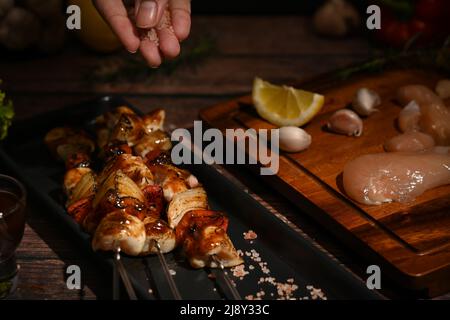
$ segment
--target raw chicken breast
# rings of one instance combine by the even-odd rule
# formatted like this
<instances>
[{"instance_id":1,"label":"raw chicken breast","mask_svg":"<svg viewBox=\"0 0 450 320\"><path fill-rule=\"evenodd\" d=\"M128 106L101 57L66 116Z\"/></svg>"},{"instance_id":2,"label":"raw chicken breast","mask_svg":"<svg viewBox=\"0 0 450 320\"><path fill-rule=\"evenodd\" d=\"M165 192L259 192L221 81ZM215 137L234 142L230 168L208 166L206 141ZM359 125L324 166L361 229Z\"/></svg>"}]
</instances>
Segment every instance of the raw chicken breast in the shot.
<instances>
[{"instance_id":1,"label":"raw chicken breast","mask_svg":"<svg viewBox=\"0 0 450 320\"><path fill-rule=\"evenodd\" d=\"M435 145L434 138L427 134L415 131L410 131L394 137L386 141L384 145L384 149L388 152L415 152L427 150L433 148Z\"/></svg>"},{"instance_id":2,"label":"raw chicken breast","mask_svg":"<svg viewBox=\"0 0 450 320\"><path fill-rule=\"evenodd\" d=\"M406 105L412 101L416 101L415 102L420 105L431 104L437 104L444 105L443 100L429 88L423 85L407 85L398 89L397 94L397 101L403 105Z\"/></svg>"},{"instance_id":3,"label":"raw chicken breast","mask_svg":"<svg viewBox=\"0 0 450 320\"><path fill-rule=\"evenodd\" d=\"M450 184L450 155L431 152L423 153L411 153L396 152L392 153L384 153L365 155L357 158L346 164L343 174L343 180L344 188L348 196L360 203L372 205L378 205L387 202L397 201L402 202L412 201L416 197L428 190L443 185Z\"/></svg>"},{"instance_id":4,"label":"raw chicken breast","mask_svg":"<svg viewBox=\"0 0 450 320\"><path fill-rule=\"evenodd\" d=\"M397 93L397 100L404 105L408 104L400 113L398 122L400 129L404 132L412 130L418 130L431 135L434 139L437 145L450 145L450 109L446 107L443 100L432 91L426 87L421 85L408 85L400 88Z\"/></svg>"}]
</instances>

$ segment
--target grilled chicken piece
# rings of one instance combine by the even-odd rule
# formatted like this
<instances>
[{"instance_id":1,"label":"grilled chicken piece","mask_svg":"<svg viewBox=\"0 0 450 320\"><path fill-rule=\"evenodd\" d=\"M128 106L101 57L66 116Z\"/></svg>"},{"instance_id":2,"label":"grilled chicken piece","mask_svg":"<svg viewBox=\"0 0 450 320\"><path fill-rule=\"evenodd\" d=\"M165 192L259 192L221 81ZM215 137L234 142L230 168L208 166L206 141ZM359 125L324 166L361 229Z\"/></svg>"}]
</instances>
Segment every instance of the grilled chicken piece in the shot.
<instances>
[{"instance_id":1,"label":"grilled chicken piece","mask_svg":"<svg viewBox=\"0 0 450 320\"><path fill-rule=\"evenodd\" d=\"M127 142L129 146L134 146L146 133L143 123L141 118L134 114L123 114L119 119L116 125L111 132L109 139L110 141L113 140L123 141Z\"/></svg>"},{"instance_id":2,"label":"grilled chicken piece","mask_svg":"<svg viewBox=\"0 0 450 320\"><path fill-rule=\"evenodd\" d=\"M208 226L213 226L224 229L223 230L227 231L228 227L228 218L222 212L210 210L191 210L184 214L184 215L177 225L175 230L176 234L177 242L182 243L188 234L197 228Z\"/></svg>"},{"instance_id":3,"label":"grilled chicken piece","mask_svg":"<svg viewBox=\"0 0 450 320\"><path fill-rule=\"evenodd\" d=\"M153 254L157 253L156 241L159 243L160 249L162 253L166 253L171 251L175 248L176 244L176 238L174 230L168 226L167 222L161 219L156 218L151 216L147 216L143 222L145 226L146 237L144 246L140 254L142 255Z\"/></svg>"},{"instance_id":4,"label":"grilled chicken piece","mask_svg":"<svg viewBox=\"0 0 450 320\"><path fill-rule=\"evenodd\" d=\"M172 144L169 136L164 132L158 129L144 135L142 137L136 144L134 147L134 152L144 158L150 153L155 150L166 151L170 150L172 148Z\"/></svg>"},{"instance_id":5,"label":"grilled chicken piece","mask_svg":"<svg viewBox=\"0 0 450 320\"><path fill-rule=\"evenodd\" d=\"M113 141L115 140L108 142L102 149L99 155L100 158L106 160L104 161L108 162L115 157L124 154L132 154L133 152L131 148L126 142L120 141Z\"/></svg>"},{"instance_id":6,"label":"grilled chicken piece","mask_svg":"<svg viewBox=\"0 0 450 320\"><path fill-rule=\"evenodd\" d=\"M190 188L194 188L199 186L199 183L195 176L185 170L181 169L169 164L157 164L155 165L149 165L149 168L153 174L154 178L154 182L162 187L164 195L166 201L170 202L174 196L178 193L186 191Z\"/></svg>"},{"instance_id":7,"label":"grilled chicken piece","mask_svg":"<svg viewBox=\"0 0 450 320\"><path fill-rule=\"evenodd\" d=\"M112 130L116 125L120 117L124 114L130 114L134 115L136 113L128 107L126 106L120 106L111 111L106 112L101 115L97 117L95 121L97 126L101 126L105 127L110 130Z\"/></svg>"},{"instance_id":8,"label":"grilled chicken piece","mask_svg":"<svg viewBox=\"0 0 450 320\"><path fill-rule=\"evenodd\" d=\"M146 215L144 194L132 180L120 170L118 170L111 173L99 186L92 203L93 211L89 213L83 223L83 227L90 233L92 233L106 214L119 209L123 209L123 211L130 215L136 216L138 219L143 220Z\"/></svg>"},{"instance_id":9,"label":"grilled chicken piece","mask_svg":"<svg viewBox=\"0 0 450 320\"><path fill-rule=\"evenodd\" d=\"M226 233L228 226L228 219L223 213L209 210L193 210L186 213L177 225L176 229L177 243L181 244L185 255L187 256L192 267L197 268L201 268L206 266L214 268L219 267L212 257L214 254L217 258L226 267L230 267L238 265L243 262Z\"/></svg>"},{"instance_id":10,"label":"grilled chicken piece","mask_svg":"<svg viewBox=\"0 0 450 320\"><path fill-rule=\"evenodd\" d=\"M77 152L92 153L95 149L95 144L92 140L84 131L71 128L67 127L58 127L49 131L45 136L44 141L50 151L54 156L58 156L65 161L66 154L63 153L59 154L58 152L58 148L64 145L72 145L73 147L77 147Z\"/></svg>"},{"instance_id":11,"label":"grilled chicken piece","mask_svg":"<svg viewBox=\"0 0 450 320\"><path fill-rule=\"evenodd\" d=\"M162 165L170 165L172 164L170 152L168 151L163 151L158 149L147 153L147 154L144 160L147 166L151 167L151 166L164 164Z\"/></svg>"},{"instance_id":12,"label":"grilled chicken piece","mask_svg":"<svg viewBox=\"0 0 450 320\"><path fill-rule=\"evenodd\" d=\"M101 221L95 232L92 243L92 247L94 251L100 250L107 251L114 251L120 246L121 251L129 255L135 256L140 254L145 244L146 236L144 223L139 219L132 215L128 214L122 210L117 210L106 215Z\"/></svg>"},{"instance_id":13,"label":"grilled chicken piece","mask_svg":"<svg viewBox=\"0 0 450 320\"><path fill-rule=\"evenodd\" d=\"M187 257L191 266L194 268L202 268L207 266L213 268L221 267L211 258L214 256L222 263L224 267L231 267L244 263L234 247L225 230L219 227L213 225L199 227L188 233L183 243L183 251Z\"/></svg>"},{"instance_id":14,"label":"grilled chicken piece","mask_svg":"<svg viewBox=\"0 0 450 320\"><path fill-rule=\"evenodd\" d=\"M158 130L163 130L163 127L165 119L165 111L162 109L156 109L146 115L145 114L142 118L143 122L146 132L149 133Z\"/></svg>"},{"instance_id":15,"label":"grilled chicken piece","mask_svg":"<svg viewBox=\"0 0 450 320\"><path fill-rule=\"evenodd\" d=\"M170 227L175 228L186 213L192 210L204 209L208 209L207 195L203 188L199 187L175 194L167 209L167 217Z\"/></svg>"},{"instance_id":16,"label":"grilled chicken piece","mask_svg":"<svg viewBox=\"0 0 450 320\"><path fill-rule=\"evenodd\" d=\"M65 163L67 169L90 166L90 156L95 148L93 141L89 138L85 132L66 127L58 127L60 128L55 128L48 132L45 138L45 142L48 148L53 155Z\"/></svg>"},{"instance_id":17,"label":"grilled chicken piece","mask_svg":"<svg viewBox=\"0 0 450 320\"><path fill-rule=\"evenodd\" d=\"M144 200L146 208L147 215L152 217L159 218L165 207L165 202L161 186L155 185L147 185L142 191L144 195Z\"/></svg>"},{"instance_id":18,"label":"grilled chicken piece","mask_svg":"<svg viewBox=\"0 0 450 320\"><path fill-rule=\"evenodd\" d=\"M126 175L132 180L136 183L139 188L142 189L147 186L153 184L153 176L151 172L147 166L146 166L141 157L134 156L130 154L121 154L111 159L107 164L99 176L99 183L103 183L106 179L106 178L110 176L112 172L119 170Z\"/></svg>"},{"instance_id":19,"label":"grilled chicken piece","mask_svg":"<svg viewBox=\"0 0 450 320\"><path fill-rule=\"evenodd\" d=\"M82 225L87 216L93 211L92 205L93 197L94 196L89 196L70 203L71 204L67 206L67 211L70 216L78 223Z\"/></svg>"},{"instance_id":20,"label":"grilled chicken piece","mask_svg":"<svg viewBox=\"0 0 450 320\"><path fill-rule=\"evenodd\" d=\"M135 112L129 108L125 106L120 106L122 107L118 107L112 111L103 114L96 118L96 126L97 142L98 146L102 149L107 145L110 140L110 136L113 129L116 125L120 117L124 114L135 114Z\"/></svg>"}]
</instances>

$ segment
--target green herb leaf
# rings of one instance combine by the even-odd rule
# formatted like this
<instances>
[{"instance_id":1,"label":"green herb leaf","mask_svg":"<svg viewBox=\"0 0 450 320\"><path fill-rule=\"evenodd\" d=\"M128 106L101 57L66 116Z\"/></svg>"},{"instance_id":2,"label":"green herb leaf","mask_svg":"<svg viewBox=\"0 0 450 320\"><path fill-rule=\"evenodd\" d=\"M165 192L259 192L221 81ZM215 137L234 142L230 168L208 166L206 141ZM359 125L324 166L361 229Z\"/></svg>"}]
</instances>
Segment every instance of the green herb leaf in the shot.
<instances>
[{"instance_id":1,"label":"green herb leaf","mask_svg":"<svg viewBox=\"0 0 450 320\"><path fill-rule=\"evenodd\" d=\"M14 117L14 110L12 101L8 100L6 100L6 95L4 92L0 91L0 140L3 140L7 135L8 129L12 123L12 121Z\"/></svg>"}]
</instances>

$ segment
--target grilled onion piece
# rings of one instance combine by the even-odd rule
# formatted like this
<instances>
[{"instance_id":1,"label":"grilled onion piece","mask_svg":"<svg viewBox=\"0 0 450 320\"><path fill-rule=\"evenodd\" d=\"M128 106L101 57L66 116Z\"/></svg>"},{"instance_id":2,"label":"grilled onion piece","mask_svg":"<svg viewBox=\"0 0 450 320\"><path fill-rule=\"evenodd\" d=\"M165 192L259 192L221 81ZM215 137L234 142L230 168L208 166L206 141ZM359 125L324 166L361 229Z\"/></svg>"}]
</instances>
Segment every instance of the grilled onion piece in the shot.
<instances>
[{"instance_id":1,"label":"grilled onion piece","mask_svg":"<svg viewBox=\"0 0 450 320\"><path fill-rule=\"evenodd\" d=\"M121 209L130 215L135 216L142 221L146 214L144 203L144 195L137 185L127 176L120 170L116 171L111 173L109 177L101 184L99 186L92 203L93 211L87 215L86 219L83 222L83 226L88 233L93 233L102 219L109 213L116 210Z\"/></svg>"},{"instance_id":2,"label":"grilled onion piece","mask_svg":"<svg viewBox=\"0 0 450 320\"><path fill-rule=\"evenodd\" d=\"M145 186L153 184L153 175L149 169L142 160L142 158L140 157L133 156L129 154L123 154L115 157L110 160L105 167L99 177L99 183L103 183L113 172L119 170L128 177L135 182L140 189L144 188Z\"/></svg>"},{"instance_id":3,"label":"grilled onion piece","mask_svg":"<svg viewBox=\"0 0 450 320\"><path fill-rule=\"evenodd\" d=\"M75 202L88 197L93 197L95 193L96 189L96 177L93 171L89 169L82 177L73 189L71 193L68 198L67 206L69 206ZM82 169L81 167L77 169ZM82 168L85 169L87 168Z\"/></svg>"},{"instance_id":4,"label":"grilled onion piece","mask_svg":"<svg viewBox=\"0 0 450 320\"><path fill-rule=\"evenodd\" d=\"M110 175L105 179L101 183L94 199L94 208L96 208L100 202L100 201L104 199L108 192L111 191L118 197L116 198L130 197L134 198L142 202L144 201L144 197L142 192L135 182L120 170L110 172Z\"/></svg>"},{"instance_id":5,"label":"grilled onion piece","mask_svg":"<svg viewBox=\"0 0 450 320\"><path fill-rule=\"evenodd\" d=\"M63 186L64 184L64 190L67 196L70 198L74 189L81 180L85 174L92 173L92 169L84 167L78 167L80 168L75 168L69 169L66 173L65 172Z\"/></svg>"},{"instance_id":6,"label":"grilled onion piece","mask_svg":"<svg viewBox=\"0 0 450 320\"><path fill-rule=\"evenodd\" d=\"M103 218L95 232L92 244L93 251L101 250L106 251L114 251L120 246L121 251L129 255L135 256L140 254L145 243L146 236L144 223L136 217L126 214L122 209L108 214Z\"/></svg>"},{"instance_id":7,"label":"grilled onion piece","mask_svg":"<svg viewBox=\"0 0 450 320\"><path fill-rule=\"evenodd\" d=\"M186 212L193 210L204 209L208 209L207 195L203 188L199 187L175 194L167 209L167 217L170 227L175 228L183 217Z\"/></svg>"}]
</instances>

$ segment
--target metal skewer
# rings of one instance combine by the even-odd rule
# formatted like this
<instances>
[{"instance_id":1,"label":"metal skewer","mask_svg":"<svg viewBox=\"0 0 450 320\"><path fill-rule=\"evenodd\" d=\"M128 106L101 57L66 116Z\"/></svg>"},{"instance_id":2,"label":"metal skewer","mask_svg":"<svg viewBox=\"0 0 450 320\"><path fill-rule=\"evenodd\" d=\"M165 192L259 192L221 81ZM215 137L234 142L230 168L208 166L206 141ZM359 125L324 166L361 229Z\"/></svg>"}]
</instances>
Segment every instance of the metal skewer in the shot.
<instances>
[{"instance_id":1,"label":"metal skewer","mask_svg":"<svg viewBox=\"0 0 450 320\"><path fill-rule=\"evenodd\" d=\"M119 300L120 298L120 285L119 280L120 282L118 269L116 263L114 263L113 266L113 300Z\"/></svg>"},{"instance_id":2,"label":"metal skewer","mask_svg":"<svg viewBox=\"0 0 450 320\"><path fill-rule=\"evenodd\" d=\"M121 260L120 250L121 252L120 246L117 246L115 253L115 256L113 260L116 268L119 273L120 276L124 285L130 300L137 300L137 297L135 293L134 289L128 276L128 274Z\"/></svg>"},{"instance_id":3,"label":"metal skewer","mask_svg":"<svg viewBox=\"0 0 450 320\"><path fill-rule=\"evenodd\" d=\"M171 274L166 260L162 252L161 253L161 248L159 243L158 241L153 239L155 246L157 250L157 254L165 276L168 283L173 296L175 300L181 300L182 298L177 287Z\"/></svg>"},{"instance_id":4,"label":"metal skewer","mask_svg":"<svg viewBox=\"0 0 450 320\"><path fill-rule=\"evenodd\" d=\"M236 288L228 274L224 266L220 260L216 255L212 255L212 260L218 264L221 270L220 274L221 274L224 281L228 288L231 293L234 300L242 300L242 298Z\"/></svg>"}]
</instances>

